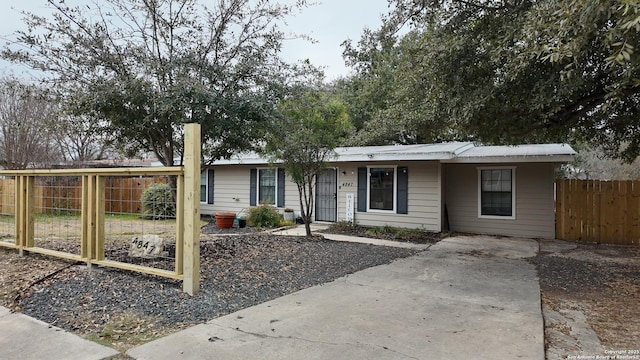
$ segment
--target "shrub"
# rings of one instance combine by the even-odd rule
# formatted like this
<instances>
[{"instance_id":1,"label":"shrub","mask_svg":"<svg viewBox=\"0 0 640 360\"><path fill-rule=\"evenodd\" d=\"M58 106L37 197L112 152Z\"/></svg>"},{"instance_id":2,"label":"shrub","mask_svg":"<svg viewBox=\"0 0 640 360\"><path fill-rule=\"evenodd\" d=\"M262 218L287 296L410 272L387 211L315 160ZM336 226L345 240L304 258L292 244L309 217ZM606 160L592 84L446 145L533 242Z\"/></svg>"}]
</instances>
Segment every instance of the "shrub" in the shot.
<instances>
[{"instance_id":1,"label":"shrub","mask_svg":"<svg viewBox=\"0 0 640 360\"><path fill-rule=\"evenodd\" d=\"M329 226L329 230L339 232L350 232L355 230L359 227L355 223L348 221L346 221L342 220L344 221L339 221L334 223Z\"/></svg>"},{"instance_id":2,"label":"shrub","mask_svg":"<svg viewBox=\"0 0 640 360\"><path fill-rule=\"evenodd\" d=\"M252 227L275 227L280 225L283 220L282 215L278 212L276 208L268 205L262 205L250 208L247 219L247 224Z\"/></svg>"},{"instance_id":3,"label":"shrub","mask_svg":"<svg viewBox=\"0 0 640 360\"><path fill-rule=\"evenodd\" d=\"M397 228L387 225L383 225L385 226L378 227L374 227L367 230L367 234L371 235L382 234L393 234L397 232Z\"/></svg>"},{"instance_id":4,"label":"shrub","mask_svg":"<svg viewBox=\"0 0 640 360\"><path fill-rule=\"evenodd\" d=\"M141 200L143 212L143 218L160 219L171 218L175 217L175 205L170 187L168 184L158 183L152 183L144 191L141 197Z\"/></svg>"},{"instance_id":5,"label":"shrub","mask_svg":"<svg viewBox=\"0 0 640 360\"><path fill-rule=\"evenodd\" d=\"M422 239L429 236L429 233L424 230L420 229L409 229L401 228L403 229L398 229L395 235L395 238L400 240L409 241L421 240Z\"/></svg>"}]
</instances>

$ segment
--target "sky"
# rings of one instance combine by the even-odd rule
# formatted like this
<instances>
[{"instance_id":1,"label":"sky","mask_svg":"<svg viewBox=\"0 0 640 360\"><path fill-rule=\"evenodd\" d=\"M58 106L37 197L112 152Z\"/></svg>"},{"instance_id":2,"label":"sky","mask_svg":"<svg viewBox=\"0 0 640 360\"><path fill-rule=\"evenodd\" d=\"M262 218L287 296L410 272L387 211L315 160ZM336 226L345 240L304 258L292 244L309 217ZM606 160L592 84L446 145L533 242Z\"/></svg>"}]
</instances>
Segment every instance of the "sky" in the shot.
<instances>
[{"instance_id":1,"label":"sky","mask_svg":"<svg viewBox=\"0 0 640 360\"><path fill-rule=\"evenodd\" d=\"M323 66L328 80L332 80L348 74L348 70L345 66L342 57L342 49L340 45L345 39L350 39L356 42L360 39L360 35L365 27L376 29L381 25L381 15L387 12L387 0L317 0L318 4L305 9L302 13L288 20L287 32L307 34L315 39L317 43L311 43L299 39L287 40L284 45L282 54L285 60L292 62L299 60L309 59L315 66ZM45 5L47 0L0 0L0 43L3 47L6 42L5 38L17 30L26 29L21 19L21 14L16 10L25 10L42 15L50 15L50 11ZM0 73L13 73L18 75L29 70L24 67L10 64L0 60ZM69 5L76 1L68 1Z\"/></svg>"}]
</instances>

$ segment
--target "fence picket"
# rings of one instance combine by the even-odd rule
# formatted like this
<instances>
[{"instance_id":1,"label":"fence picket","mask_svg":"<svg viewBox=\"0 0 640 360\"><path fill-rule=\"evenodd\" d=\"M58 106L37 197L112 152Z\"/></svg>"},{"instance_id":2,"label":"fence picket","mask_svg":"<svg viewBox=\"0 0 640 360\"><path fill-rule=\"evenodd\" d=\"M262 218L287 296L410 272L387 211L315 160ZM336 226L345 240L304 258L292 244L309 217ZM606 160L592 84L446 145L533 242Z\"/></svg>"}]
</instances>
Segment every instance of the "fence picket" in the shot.
<instances>
[{"instance_id":1,"label":"fence picket","mask_svg":"<svg viewBox=\"0 0 640 360\"><path fill-rule=\"evenodd\" d=\"M564 180L556 180L556 238L566 240L615 244L640 244L640 181L608 181L586 180Z\"/></svg>"}]
</instances>

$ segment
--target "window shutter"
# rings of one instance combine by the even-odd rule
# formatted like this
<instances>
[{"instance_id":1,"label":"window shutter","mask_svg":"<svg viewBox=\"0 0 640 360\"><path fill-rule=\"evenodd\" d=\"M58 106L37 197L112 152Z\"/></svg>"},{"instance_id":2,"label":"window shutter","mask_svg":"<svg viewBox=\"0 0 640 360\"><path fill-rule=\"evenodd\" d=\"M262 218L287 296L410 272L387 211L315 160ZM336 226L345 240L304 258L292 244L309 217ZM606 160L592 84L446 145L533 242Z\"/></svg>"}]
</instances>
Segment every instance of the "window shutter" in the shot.
<instances>
[{"instance_id":1,"label":"window shutter","mask_svg":"<svg viewBox=\"0 0 640 360\"><path fill-rule=\"evenodd\" d=\"M277 207L284 207L285 205L285 169L281 168L278 168L277 171Z\"/></svg>"},{"instance_id":2,"label":"window shutter","mask_svg":"<svg viewBox=\"0 0 640 360\"><path fill-rule=\"evenodd\" d=\"M408 167L398 167L397 170L397 206L397 214L408 214Z\"/></svg>"},{"instance_id":3,"label":"window shutter","mask_svg":"<svg viewBox=\"0 0 640 360\"><path fill-rule=\"evenodd\" d=\"M358 167L358 177L357 200L357 211L362 212L366 212L367 204L367 180L368 182L367 175L367 167Z\"/></svg>"},{"instance_id":4,"label":"window shutter","mask_svg":"<svg viewBox=\"0 0 640 360\"><path fill-rule=\"evenodd\" d=\"M214 170L212 169L208 169L207 172L207 192L208 190L207 198L207 203L209 204L213 204L214 202Z\"/></svg>"},{"instance_id":5,"label":"window shutter","mask_svg":"<svg viewBox=\"0 0 640 360\"><path fill-rule=\"evenodd\" d=\"M250 206L256 206L257 202L257 169L250 169Z\"/></svg>"}]
</instances>

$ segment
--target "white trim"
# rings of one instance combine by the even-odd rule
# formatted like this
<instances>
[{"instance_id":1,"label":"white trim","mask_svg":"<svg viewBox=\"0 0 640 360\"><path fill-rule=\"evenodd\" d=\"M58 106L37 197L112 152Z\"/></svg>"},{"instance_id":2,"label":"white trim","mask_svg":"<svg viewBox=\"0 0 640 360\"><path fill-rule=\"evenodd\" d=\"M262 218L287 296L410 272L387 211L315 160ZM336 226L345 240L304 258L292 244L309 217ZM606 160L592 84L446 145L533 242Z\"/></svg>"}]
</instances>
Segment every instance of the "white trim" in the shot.
<instances>
[{"instance_id":1,"label":"white trim","mask_svg":"<svg viewBox=\"0 0 640 360\"><path fill-rule=\"evenodd\" d=\"M487 167L477 167L477 210L478 218L483 219L515 220L516 220L516 166L491 166ZM511 186L512 208L512 216L482 215L482 206L481 202L482 188L482 170L507 170L511 170Z\"/></svg>"},{"instance_id":2,"label":"white trim","mask_svg":"<svg viewBox=\"0 0 640 360\"><path fill-rule=\"evenodd\" d=\"M366 211L373 213L391 213L395 214L397 210L397 165L384 165L367 165L367 194L366 203L367 207ZM393 209L389 210L377 209L372 209L370 206L370 169L383 169L385 168L390 168L394 169L393 190Z\"/></svg>"},{"instance_id":3,"label":"white trim","mask_svg":"<svg viewBox=\"0 0 640 360\"><path fill-rule=\"evenodd\" d=\"M203 184L205 187L205 199L206 200L202 201L202 191L200 191L200 204L208 204L209 187L208 185L209 181L208 176L208 169L205 168L205 169L201 171L200 176L200 187L201 189ZM205 177L204 180L204 184L202 181L202 173L204 173Z\"/></svg>"},{"instance_id":4,"label":"white trim","mask_svg":"<svg viewBox=\"0 0 640 360\"><path fill-rule=\"evenodd\" d=\"M274 200L273 204L265 204L273 206L277 208L278 200L278 167L256 167L256 205L262 205L260 198L260 170L274 170L275 181L274 188Z\"/></svg>"}]
</instances>

